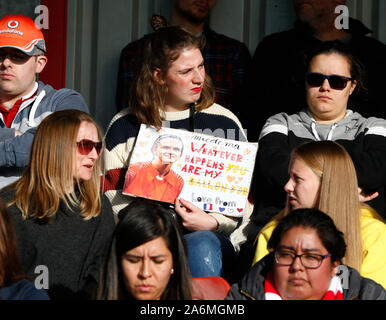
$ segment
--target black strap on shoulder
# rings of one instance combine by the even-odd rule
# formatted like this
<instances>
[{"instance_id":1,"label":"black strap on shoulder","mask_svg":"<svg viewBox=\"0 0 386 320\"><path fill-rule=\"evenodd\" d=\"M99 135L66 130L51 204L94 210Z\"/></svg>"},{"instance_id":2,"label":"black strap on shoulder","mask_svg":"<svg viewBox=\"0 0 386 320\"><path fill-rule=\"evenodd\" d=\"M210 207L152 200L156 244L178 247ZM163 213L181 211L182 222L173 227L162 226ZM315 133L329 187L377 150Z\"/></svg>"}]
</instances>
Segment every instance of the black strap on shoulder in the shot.
<instances>
[{"instance_id":1,"label":"black strap on shoulder","mask_svg":"<svg viewBox=\"0 0 386 320\"><path fill-rule=\"evenodd\" d=\"M189 123L189 131L194 132L195 126L195 112L196 112L195 108L195 104L193 102L190 106Z\"/></svg>"}]
</instances>

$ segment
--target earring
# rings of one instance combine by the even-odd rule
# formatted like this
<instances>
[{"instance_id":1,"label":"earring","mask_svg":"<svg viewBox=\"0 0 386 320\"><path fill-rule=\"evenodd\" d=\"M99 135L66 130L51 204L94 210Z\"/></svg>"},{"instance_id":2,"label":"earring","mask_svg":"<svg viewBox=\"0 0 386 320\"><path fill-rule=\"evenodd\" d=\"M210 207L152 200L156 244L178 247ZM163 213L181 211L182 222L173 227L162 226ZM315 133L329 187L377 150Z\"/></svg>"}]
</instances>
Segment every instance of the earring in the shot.
<instances>
[{"instance_id":1,"label":"earring","mask_svg":"<svg viewBox=\"0 0 386 320\"><path fill-rule=\"evenodd\" d=\"M173 267L170 271L170 274L174 274L174 270Z\"/></svg>"}]
</instances>

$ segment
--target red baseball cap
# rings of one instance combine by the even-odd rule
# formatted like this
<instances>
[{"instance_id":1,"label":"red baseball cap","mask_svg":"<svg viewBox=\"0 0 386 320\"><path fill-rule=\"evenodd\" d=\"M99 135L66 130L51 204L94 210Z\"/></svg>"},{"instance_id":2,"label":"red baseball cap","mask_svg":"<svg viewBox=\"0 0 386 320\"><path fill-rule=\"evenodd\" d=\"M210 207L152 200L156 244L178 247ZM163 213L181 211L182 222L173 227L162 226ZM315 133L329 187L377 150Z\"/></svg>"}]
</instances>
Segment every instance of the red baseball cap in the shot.
<instances>
[{"instance_id":1,"label":"red baseball cap","mask_svg":"<svg viewBox=\"0 0 386 320\"><path fill-rule=\"evenodd\" d=\"M28 55L32 56L37 48L38 48L46 53L46 47L44 37L42 32L37 26L31 18L21 15L5 15L0 21L0 48L5 47L9 47L18 49L22 51Z\"/></svg>"}]
</instances>

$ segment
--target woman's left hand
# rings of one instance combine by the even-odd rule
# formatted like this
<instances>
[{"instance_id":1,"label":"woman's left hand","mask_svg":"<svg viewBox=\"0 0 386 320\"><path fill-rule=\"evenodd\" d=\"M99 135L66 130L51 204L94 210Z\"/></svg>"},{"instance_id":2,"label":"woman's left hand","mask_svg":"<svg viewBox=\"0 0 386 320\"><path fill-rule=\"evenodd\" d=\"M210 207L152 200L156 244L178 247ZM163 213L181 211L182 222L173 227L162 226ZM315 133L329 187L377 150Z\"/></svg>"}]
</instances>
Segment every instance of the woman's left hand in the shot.
<instances>
[{"instance_id":1,"label":"woman's left hand","mask_svg":"<svg viewBox=\"0 0 386 320\"><path fill-rule=\"evenodd\" d=\"M218 227L218 223L216 219L205 212L190 202L182 199L176 199L175 204L175 210L182 219L182 223L185 228L191 231L208 230L215 231Z\"/></svg>"}]
</instances>

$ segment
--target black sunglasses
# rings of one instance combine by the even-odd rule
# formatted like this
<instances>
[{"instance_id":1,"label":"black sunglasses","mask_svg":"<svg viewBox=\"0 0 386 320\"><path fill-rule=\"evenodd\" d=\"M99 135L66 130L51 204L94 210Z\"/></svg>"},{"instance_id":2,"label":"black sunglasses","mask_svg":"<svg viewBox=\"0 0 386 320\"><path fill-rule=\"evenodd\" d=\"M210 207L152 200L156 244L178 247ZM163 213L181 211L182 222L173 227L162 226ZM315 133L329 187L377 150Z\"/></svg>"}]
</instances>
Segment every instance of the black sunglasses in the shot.
<instances>
[{"instance_id":1,"label":"black sunglasses","mask_svg":"<svg viewBox=\"0 0 386 320\"><path fill-rule=\"evenodd\" d=\"M27 60L31 58L32 57L28 55L19 50L15 50L9 51L4 49L0 49L0 62L2 62L8 57L12 62L17 63L23 63L27 61Z\"/></svg>"},{"instance_id":2,"label":"black sunglasses","mask_svg":"<svg viewBox=\"0 0 386 320\"><path fill-rule=\"evenodd\" d=\"M332 89L341 90L342 90L347 86L347 82L353 80L353 79L354 78L337 75L326 75L319 73L307 72L306 75L306 80L307 84L313 87L320 87L324 83L325 79L328 79L329 84Z\"/></svg>"},{"instance_id":3,"label":"black sunglasses","mask_svg":"<svg viewBox=\"0 0 386 320\"><path fill-rule=\"evenodd\" d=\"M95 148L96 151L98 155L100 154L102 149L103 143L101 142L96 142L86 139L84 139L76 143L78 148L79 153L83 155L87 155Z\"/></svg>"}]
</instances>

